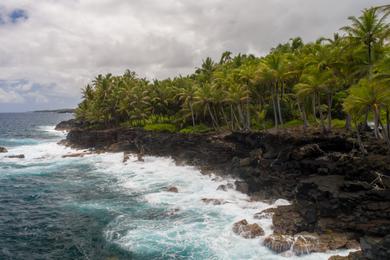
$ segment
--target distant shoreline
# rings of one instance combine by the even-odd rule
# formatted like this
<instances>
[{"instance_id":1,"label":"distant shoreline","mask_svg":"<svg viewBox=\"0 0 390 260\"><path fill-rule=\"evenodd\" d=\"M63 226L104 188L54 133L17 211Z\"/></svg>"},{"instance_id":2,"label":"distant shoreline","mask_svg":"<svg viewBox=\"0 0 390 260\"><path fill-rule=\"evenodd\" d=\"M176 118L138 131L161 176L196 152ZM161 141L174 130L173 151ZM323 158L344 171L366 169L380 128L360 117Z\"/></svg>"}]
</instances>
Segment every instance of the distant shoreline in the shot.
<instances>
[{"instance_id":1,"label":"distant shoreline","mask_svg":"<svg viewBox=\"0 0 390 260\"><path fill-rule=\"evenodd\" d=\"M47 112L60 113L74 113L75 111L75 109L57 109L53 110L37 110L32 112L37 113L43 113Z\"/></svg>"}]
</instances>

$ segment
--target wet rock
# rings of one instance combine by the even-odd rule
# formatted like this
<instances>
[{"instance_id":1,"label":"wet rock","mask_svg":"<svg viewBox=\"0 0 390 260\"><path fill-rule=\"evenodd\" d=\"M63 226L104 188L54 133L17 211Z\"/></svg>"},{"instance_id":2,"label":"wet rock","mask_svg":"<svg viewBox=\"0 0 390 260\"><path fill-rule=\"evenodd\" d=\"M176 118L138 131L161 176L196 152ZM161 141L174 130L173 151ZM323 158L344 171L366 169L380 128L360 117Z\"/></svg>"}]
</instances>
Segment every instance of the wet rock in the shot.
<instances>
[{"instance_id":1,"label":"wet rock","mask_svg":"<svg viewBox=\"0 0 390 260\"><path fill-rule=\"evenodd\" d=\"M220 199L207 198L203 198L201 199L205 204L220 205L221 205L225 203L224 201Z\"/></svg>"},{"instance_id":2,"label":"wet rock","mask_svg":"<svg viewBox=\"0 0 390 260\"><path fill-rule=\"evenodd\" d=\"M254 223L255 224L250 224L244 219L235 223L234 222L233 229L232 227L233 232L245 238L250 239L260 236L262 236L264 235L264 231L258 224Z\"/></svg>"},{"instance_id":3,"label":"wet rock","mask_svg":"<svg viewBox=\"0 0 390 260\"><path fill-rule=\"evenodd\" d=\"M346 243L345 247L348 249L360 249L360 243L358 241L354 240L350 240Z\"/></svg>"},{"instance_id":4,"label":"wet rock","mask_svg":"<svg viewBox=\"0 0 390 260\"><path fill-rule=\"evenodd\" d=\"M233 189L234 187L234 185L230 183L226 184L223 184L218 186L217 189L218 190L227 191L229 189Z\"/></svg>"},{"instance_id":5,"label":"wet rock","mask_svg":"<svg viewBox=\"0 0 390 260\"><path fill-rule=\"evenodd\" d=\"M320 236L320 241L321 243L326 245L326 247L330 250L334 250L344 248L346 248L346 246L349 240L347 235L346 234L338 233L333 233L329 234L324 234Z\"/></svg>"},{"instance_id":6,"label":"wet rock","mask_svg":"<svg viewBox=\"0 0 390 260\"><path fill-rule=\"evenodd\" d=\"M349 253L350 254L346 256L342 256L336 255L337 256L332 256L327 260L367 260L367 258L363 256L363 255L362 251L357 251Z\"/></svg>"},{"instance_id":7,"label":"wet rock","mask_svg":"<svg viewBox=\"0 0 390 260\"><path fill-rule=\"evenodd\" d=\"M263 243L264 245L265 246L270 249L276 253L281 253L290 250L291 247L294 241L292 236L286 235L282 235L274 234L265 238Z\"/></svg>"},{"instance_id":8,"label":"wet rock","mask_svg":"<svg viewBox=\"0 0 390 260\"><path fill-rule=\"evenodd\" d=\"M9 151L4 147L0 147L0 153L6 153Z\"/></svg>"},{"instance_id":9,"label":"wet rock","mask_svg":"<svg viewBox=\"0 0 390 260\"><path fill-rule=\"evenodd\" d=\"M170 186L167 190L168 192L177 193L178 193L178 188L173 186L171 188Z\"/></svg>"},{"instance_id":10,"label":"wet rock","mask_svg":"<svg viewBox=\"0 0 390 260\"><path fill-rule=\"evenodd\" d=\"M279 234L284 234L293 235L303 231L308 230L308 224L298 211L293 205L285 205L283 206L279 206L274 210L274 214L272 218L274 229L274 233Z\"/></svg>"},{"instance_id":11,"label":"wet rock","mask_svg":"<svg viewBox=\"0 0 390 260\"><path fill-rule=\"evenodd\" d=\"M84 155L90 154L85 152L80 152L78 153L74 153L63 155L62 158L69 158L80 157L84 157Z\"/></svg>"},{"instance_id":12,"label":"wet rock","mask_svg":"<svg viewBox=\"0 0 390 260\"><path fill-rule=\"evenodd\" d=\"M18 155L11 155L6 157L9 158L21 159L25 158L25 155L24 154L20 154Z\"/></svg>"},{"instance_id":13,"label":"wet rock","mask_svg":"<svg viewBox=\"0 0 390 260\"><path fill-rule=\"evenodd\" d=\"M247 194L249 191L249 185L245 182L240 181L236 181L235 183L236 189L237 191Z\"/></svg>"},{"instance_id":14,"label":"wet rock","mask_svg":"<svg viewBox=\"0 0 390 260\"><path fill-rule=\"evenodd\" d=\"M295 160L302 160L308 158L313 158L321 156L325 154L324 151L322 151L318 144L308 144L293 150L293 152L291 154L291 158Z\"/></svg>"},{"instance_id":15,"label":"wet rock","mask_svg":"<svg viewBox=\"0 0 390 260\"><path fill-rule=\"evenodd\" d=\"M256 219L262 219L271 218L273 215L275 211L275 208L269 208L267 209L266 209L262 211L255 214L254 217Z\"/></svg>"},{"instance_id":16,"label":"wet rock","mask_svg":"<svg viewBox=\"0 0 390 260\"><path fill-rule=\"evenodd\" d=\"M130 158L130 154L125 152L124 151L123 158L123 163L126 163Z\"/></svg>"},{"instance_id":17,"label":"wet rock","mask_svg":"<svg viewBox=\"0 0 390 260\"><path fill-rule=\"evenodd\" d=\"M328 249L326 245L326 244L320 242L320 239L315 235L305 234L307 235L298 235L294 237L293 250L293 252L297 255L309 254L313 252L324 252Z\"/></svg>"}]
</instances>

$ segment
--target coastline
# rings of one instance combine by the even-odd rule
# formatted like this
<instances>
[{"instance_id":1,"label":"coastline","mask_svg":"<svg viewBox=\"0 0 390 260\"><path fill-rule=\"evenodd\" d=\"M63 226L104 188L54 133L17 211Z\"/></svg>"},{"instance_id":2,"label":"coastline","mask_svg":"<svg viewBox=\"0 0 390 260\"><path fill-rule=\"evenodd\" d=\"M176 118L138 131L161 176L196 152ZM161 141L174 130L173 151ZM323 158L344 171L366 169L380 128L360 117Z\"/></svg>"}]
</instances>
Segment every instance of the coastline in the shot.
<instances>
[{"instance_id":1,"label":"coastline","mask_svg":"<svg viewBox=\"0 0 390 260\"><path fill-rule=\"evenodd\" d=\"M107 151L112 152L138 153L141 144L147 155L171 157L179 164L186 164L198 167L205 173L212 172L221 175L229 175L241 180L235 183L236 189L251 196L255 200L271 200L281 198L290 200L293 205L277 207L273 215L274 233L293 236L305 232L322 235L331 234L336 241L340 234L347 235L348 241L359 240L366 259L385 259L389 253L384 243L389 240L390 222L390 196L388 186L373 190L372 184L377 177L374 172L389 174L388 158L372 147L377 153L363 159L355 153L353 140L349 136L340 133L324 136L314 133L309 134L304 137L298 137L292 133L249 133L205 134L197 135L160 132L150 132L139 129L119 128L103 130L91 130L83 129L71 122L59 124L57 128L70 130L64 144L77 148L92 149L97 152ZM345 248L346 244L339 247Z\"/></svg>"}]
</instances>

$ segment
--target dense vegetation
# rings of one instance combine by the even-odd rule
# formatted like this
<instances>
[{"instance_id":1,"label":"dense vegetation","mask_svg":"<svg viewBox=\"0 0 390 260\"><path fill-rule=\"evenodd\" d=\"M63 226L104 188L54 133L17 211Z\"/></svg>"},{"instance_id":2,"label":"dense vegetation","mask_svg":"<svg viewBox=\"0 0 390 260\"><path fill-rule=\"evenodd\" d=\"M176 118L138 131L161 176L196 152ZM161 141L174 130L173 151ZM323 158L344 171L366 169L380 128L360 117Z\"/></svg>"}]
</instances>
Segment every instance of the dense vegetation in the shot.
<instances>
[{"instance_id":1,"label":"dense vegetation","mask_svg":"<svg viewBox=\"0 0 390 260\"><path fill-rule=\"evenodd\" d=\"M355 129L360 139L359 129L372 119L375 136L386 140L390 145L390 111L390 26L386 17L390 14L389 6L366 8L359 17L349 17L350 24L344 27L331 39L321 38L314 42L305 43L298 37L276 47L265 57L256 57L252 55L239 54L233 57L231 52L224 52L218 62L206 57L201 66L191 75L152 81L138 77L135 72L127 71L122 76L114 76L110 74L97 76L92 83L83 89L83 99L76 111L77 118L94 125L109 127L121 125L130 126L140 126L150 130L182 131L186 133L208 131L206 129L243 131L273 127L278 128L294 125L303 125L304 130L310 127L320 127L323 132L329 132L343 120L347 129Z\"/></svg>"}]
</instances>

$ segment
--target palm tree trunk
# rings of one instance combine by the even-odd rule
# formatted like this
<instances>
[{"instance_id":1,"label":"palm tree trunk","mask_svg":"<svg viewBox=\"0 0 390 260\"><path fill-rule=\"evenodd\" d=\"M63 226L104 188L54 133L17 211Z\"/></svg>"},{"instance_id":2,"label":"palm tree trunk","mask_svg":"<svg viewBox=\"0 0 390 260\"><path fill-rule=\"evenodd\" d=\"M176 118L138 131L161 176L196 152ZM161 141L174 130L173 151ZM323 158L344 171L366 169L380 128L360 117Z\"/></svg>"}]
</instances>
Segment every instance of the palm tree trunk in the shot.
<instances>
[{"instance_id":1,"label":"palm tree trunk","mask_svg":"<svg viewBox=\"0 0 390 260\"><path fill-rule=\"evenodd\" d=\"M222 113L222 116L225 122L226 126L229 126L228 118L227 117L224 110L223 106L221 104L221 108L220 109Z\"/></svg>"},{"instance_id":2,"label":"palm tree trunk","mask_svg":"<svg viewBox=\"0 0 390 260\"><path fill-rule=\"evenodd\" d=\"M281 126L283 126L283 120L281 112L280 99L279 94L278 96L279 92L278 94L279 90L278 85L276 85L276 93L277 105L279 118Z\"/></svg>"},{"instance_id":3,"label":"palm tree trunk","mask_svg":"<svg viewBox=\"0 0 390 260\"><path fill-rule=\"evenodd\" d=\"M374 109L374 130L375 136L378 140L380 138L379 127L379 110L377 106L375 106Z\"/></svg>"},{"instance_id":4,"label":"palm tree trunk","mask_svg":"<svg viewBox=\"0 0 390 260\"><path fill-rule=\"evenodd\" d=\"M271 93L272 101L274 116L275 129L276 128L278 128L278 122L277 113L275 101L274 92L275 92L274 89L273 87Z\"/></svg>"},{"instance_id":5,"label":"palm tree trunk","mask_svg":"<svg viewBox=\"0 0 390 260\"><path fill-rule=\"evenodd\" d=\"M298 103L298 108L302 117L303 123L304 123L303 126L304 130L306 130L308 126L307 118L306 113L304 108L302 109L300 105L300 103L298 100L297 105Z\"/></svg>"},{"instance_id":6,"label":"palm tree trunk","mask_svg":"<svg viewBox=\"0 0 390 260\"><path fill-rule=\"evenodd\" d=\"M389 152L390 150L390 141L388 129L384 127L380 119L379 121L380 125L384 131L384 136L385 136L384 138L386 142Z\"/></svg>"},{"instance_id":7,"label":"palm tree trunk","mask_svg":"<svg viewBox=\"0 0 390 260\"><path fill-rule=\"evenodd\" d=\"M359 128L359 126L355 121L355 126L357 135L357 139L360 151L361 151L363 155L366 155L367 153L366 149L365 149L361 139Z\"/></svg>"},{"instance_id":8,"label":"palm tree trunk","mask_svg":"<svg viewBox=\"0 0 390 260\"><path fill-rule=\"evenodd\" d=\"M251 126L250 109L249 106L249 98L248 96L246 107L246 118L247 124L246 126L247 130L250 130Z\"/></svg>"},{"instance_id":9,"label":"palm tree trunk","mask_svg":"<svg viewBox=\"0 0 390 260\"><path fill-rule=\"evenodd\" d=\"M327 117L328 123L328 131L331 131L332 125L332 118L331 114L332 108L332 96L330 92L328 95L328 113Z\"/></svg>"},{"instance_id":10,"label":"palm tree trunk","mask_svg":"<svg viewBox=\"0 0 390 260\"><path fill-rule=\"evenodd\" d=\"M351 129L351 116L352 115L348 114L346 116L346 122L345 127L347 131L350 131Z\"/></svg>"},{"instance_id":11,"label":"palm tree trunk","mask_svg":"<svg viewBox=\"0 0 390 260\"><path fill-rule=\"evenodd\" d=\"M313 116L315 121L317 121L316 112L316 95L314 92L313 97L312 105L313 107Z\"/></svg>"},{"instance_id":12,"label":"palm tree trunk","mask_svg":"<svg viewBox=\"0 0 390 260\"><path fill-rule=\"evenodd\" d=\"M236 123L236 125L237 125L239 130L241 130L241 126L236 114L234 110L234 108L232 104L231 105L231 110L234 117L234 119Z\"/></svg>"},{"instance_id":13,"label":"palm tree trunk","mask_svg":"<svg viewBox=\"0 0 390 260\"><path fill-rule=\"evenodd\" d=\"M319 95L318 97L318 108L320 116L321 127L322 129L322 133L325 133L326 131L325 123L324 122L324 118L321 108L321 103Z\"/></svg>"},{"instance_id":14,"label":"palm tree trunk","mask_svg":"<svg viewBox=\"0 0 390 260\"><path fill-rule=\"evenodd\" d=\"M241 104L237 104L237 107L240 120L240 124L245 128L245 118L243 114L242 107L241 109Z\"/></svg>"},{"instance_id":15,"label":"palm tree trunk","mask_svg":"<svg viewBox=\"0 0 390 260\"><path fill-rule=\"evenodd\" d=\"M209 104L207 104L207 108L210 116L212 120L213 126L216 130L218 128L218 124L217 123L215 120L214 116L212 112Z\"/></svg>"},{"instance_id":16,"label":"palm tree trunk","mask_svg":"<svg viewBox=\"0 0 390 260\"><path fill-rule=\"evenodd\" d=\"M386 127L389 140L390 138L390 117L389 108L386 108Z\"/></svg>"},{"instance_id":17,"label":"palm tree trunk","mask_svg":"<svg viewBox=\"0 0 390 260\"><path fill-rule=\"evenodd\" d=\"M191 110L192 124L194 128L195 126L195 119L194 115L193 106L192 102L189 102L190 112Z\"/></svg>"}]
</instances>

